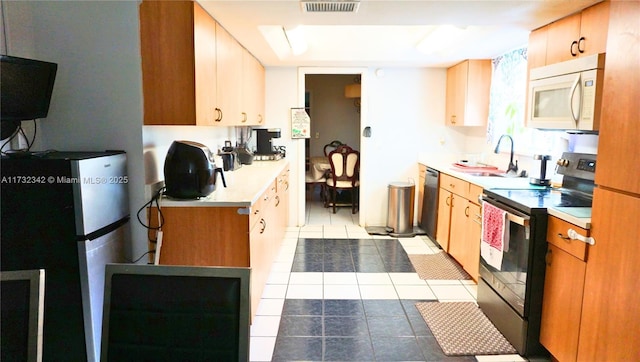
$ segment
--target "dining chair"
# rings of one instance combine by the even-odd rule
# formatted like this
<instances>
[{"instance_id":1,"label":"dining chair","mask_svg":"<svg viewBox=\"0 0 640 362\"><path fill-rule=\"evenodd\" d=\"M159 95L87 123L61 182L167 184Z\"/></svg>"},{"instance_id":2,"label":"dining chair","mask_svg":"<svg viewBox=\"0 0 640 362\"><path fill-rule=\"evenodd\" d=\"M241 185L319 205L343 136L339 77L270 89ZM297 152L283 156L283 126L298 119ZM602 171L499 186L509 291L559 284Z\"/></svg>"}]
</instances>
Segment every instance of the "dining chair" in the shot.
<instances>
[{"instance_id":1,"label":"dining chair","mask_svg":"<svg viewBox=\"0 0 640 362\"><path fill-rule=\"evenodd\" d=\"M334 150L336 149L343 144L342 142L338 140L335 140L325 145L323 151L324 149L324 153L325 157L328 157L329 153Z\"/></svg>"},{"instance_id":2,"label":"dining chair","mask_svg":"<svg viewBox=\"0 0 640 362\"><path fill-rule=\"evenodd\" d=\"M358 206L359 170L360 153L347 145L341 145L329 153L328 157L331 168L329 176L327 177L325 190L327 194L325 197L325 207L333 206L333 213L336 214L336 206L338 206L338 191L350 190L352 214L355 214ZM343 202L344 206L350 205Z\"/></svg>"}]
</instances>

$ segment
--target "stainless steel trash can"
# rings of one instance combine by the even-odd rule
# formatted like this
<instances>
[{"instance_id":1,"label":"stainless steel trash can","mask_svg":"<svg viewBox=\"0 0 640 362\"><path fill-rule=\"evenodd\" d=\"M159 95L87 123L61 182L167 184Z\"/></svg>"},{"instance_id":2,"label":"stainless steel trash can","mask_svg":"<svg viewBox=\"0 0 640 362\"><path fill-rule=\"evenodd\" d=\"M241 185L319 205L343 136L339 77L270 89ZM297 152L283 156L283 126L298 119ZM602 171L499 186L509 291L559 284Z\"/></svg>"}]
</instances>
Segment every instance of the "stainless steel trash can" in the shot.
<instances>
[{"instance_id":1,"label":"stainless steel trash can","mask_svg":"<svg viewBox=\"0 0 640 362\"><path fill-rule=\"evenodd\" d=\"M407 182L391 182L388 187L388 207L387 230L391 236L414 235L413 227L414 209L415 183Z\"/></svg>"}]
</instances>

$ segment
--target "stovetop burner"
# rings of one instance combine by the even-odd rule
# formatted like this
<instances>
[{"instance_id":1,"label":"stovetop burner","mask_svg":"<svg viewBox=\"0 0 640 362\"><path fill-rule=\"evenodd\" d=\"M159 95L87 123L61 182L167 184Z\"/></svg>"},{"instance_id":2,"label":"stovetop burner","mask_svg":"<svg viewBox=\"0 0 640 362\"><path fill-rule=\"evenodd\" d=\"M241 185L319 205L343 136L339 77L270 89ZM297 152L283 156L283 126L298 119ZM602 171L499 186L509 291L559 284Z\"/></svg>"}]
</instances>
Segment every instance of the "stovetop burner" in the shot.
<instances>
[{"instance_id":1,"label":"stovetop burner","mask_svg":"<svg viewBox=\"0 0 640 362\"><path fill-rule=\"evenodd\" d=\"M592 199L587 195L582 194L569 190L546 188L546 189L520 190L488 190L488 192L496 194L531 209L543 209L554 207L591 207Z\"/></svg>"},{"instance_id":2,"label":"stovetop burner","mask_svg":"<svg viewBox=\"0 0 640 362\"><path fill-rule=\"evenodd\" d=\"M492 194L503 203L516 208L524 208L528 211L535 210L545 211L545 209L556 207L571 208L591 207L593 195L596 155L564 152L558 163L557 172L563 175L563 188L539 188L533 187L529 189L492 189L485 191L488 196Z\"/></svg>"}]
</instances>

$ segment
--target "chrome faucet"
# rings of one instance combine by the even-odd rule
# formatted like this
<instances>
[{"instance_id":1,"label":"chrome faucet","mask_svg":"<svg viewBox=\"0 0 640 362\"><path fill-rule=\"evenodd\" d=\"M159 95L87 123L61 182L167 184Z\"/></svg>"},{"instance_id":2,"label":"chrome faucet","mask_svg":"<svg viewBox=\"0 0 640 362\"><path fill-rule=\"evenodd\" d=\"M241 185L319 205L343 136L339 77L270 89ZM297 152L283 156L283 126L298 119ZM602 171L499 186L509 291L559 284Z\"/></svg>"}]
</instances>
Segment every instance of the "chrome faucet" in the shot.
<instances>
[{"instance_id":1,"label":"chrome faucet","mask_svg":"<svg viewBox=\"0 0 640 362\"><path fill-rule=\"evenodd\" d=\"M505 137L509 139L511 143L510 156L510 161L506 171L507 174L517 174L518 169L517 160L513 164L514 160L513 161L514 153L514 143L512 137L508 135L504 134L499 139L494 151L494 153L498 154L501 141Z\"/></svg>"}]
</instances>

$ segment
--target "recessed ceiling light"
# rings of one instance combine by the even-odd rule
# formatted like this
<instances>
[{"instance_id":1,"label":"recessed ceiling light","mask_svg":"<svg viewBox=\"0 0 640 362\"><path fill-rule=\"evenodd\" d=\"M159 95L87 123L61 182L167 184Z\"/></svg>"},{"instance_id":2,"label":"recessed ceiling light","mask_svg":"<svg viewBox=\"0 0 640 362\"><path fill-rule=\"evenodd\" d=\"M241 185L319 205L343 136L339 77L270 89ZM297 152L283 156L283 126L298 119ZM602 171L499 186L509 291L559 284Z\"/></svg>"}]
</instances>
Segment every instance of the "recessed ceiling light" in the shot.
<instances>
[{"instance_id":1,"label":"recessed ceiling light","mask_svg":"<svg viewBox=\"0 0 640 362\"><path fill-rule=\"evenodd\" d=\"M464 37L467 30L453 25L441 25L436 27L421 41L416 46L419 51L425 54L443 53L445 50L457 45Z\"/></svg>"}]
</instances>

